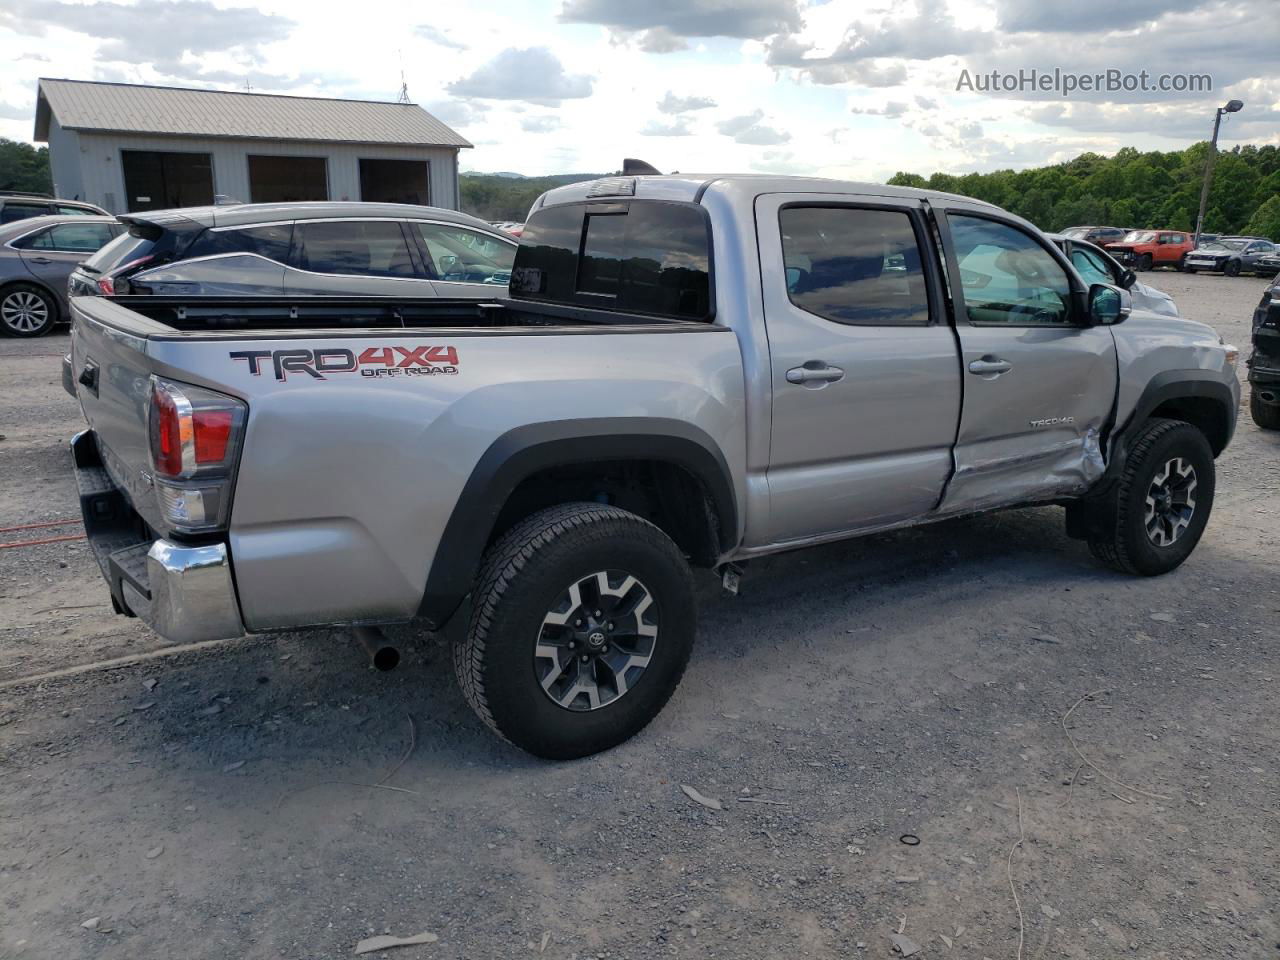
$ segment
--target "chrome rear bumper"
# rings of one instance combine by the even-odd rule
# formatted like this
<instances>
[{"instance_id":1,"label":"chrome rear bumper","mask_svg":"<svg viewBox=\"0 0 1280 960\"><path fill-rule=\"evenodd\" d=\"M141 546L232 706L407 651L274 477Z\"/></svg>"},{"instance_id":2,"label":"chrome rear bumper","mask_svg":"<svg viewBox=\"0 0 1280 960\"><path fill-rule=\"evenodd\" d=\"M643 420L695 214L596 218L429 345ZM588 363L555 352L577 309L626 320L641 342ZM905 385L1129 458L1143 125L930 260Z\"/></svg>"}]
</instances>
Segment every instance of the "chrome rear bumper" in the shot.
<instances>
[{"instance_id":1,"label":"chrome rear bumper","mask_svg":"<svg viewBox=\"0 0 1280 960\"><path fill-rule=\"evenodd\" d=\"M229 553L224 543L184 544L155 538L111 480L103 466L92 431L84 431L72 439L73 460L88 541L109 588L116 612L138 617L163 638L179 643L238 637L245 633L238 606Z\"/></svg>"}]
</instances>

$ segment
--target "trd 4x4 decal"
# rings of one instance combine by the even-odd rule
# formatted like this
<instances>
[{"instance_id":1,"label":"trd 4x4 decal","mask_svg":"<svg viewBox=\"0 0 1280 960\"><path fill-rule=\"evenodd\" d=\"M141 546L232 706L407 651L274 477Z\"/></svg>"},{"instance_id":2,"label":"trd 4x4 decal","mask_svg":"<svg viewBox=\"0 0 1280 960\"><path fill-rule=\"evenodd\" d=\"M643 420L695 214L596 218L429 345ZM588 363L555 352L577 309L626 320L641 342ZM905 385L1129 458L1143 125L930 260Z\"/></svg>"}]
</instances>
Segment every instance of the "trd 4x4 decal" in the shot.
<instances>
[{"instance_id":1,"label":"trd 4x4 decal","mask_svg":"<svg viewBox=\"0 0 1280 960\"><path fill-rule=\"evenodd\" d=\"M290 373L301 373L323 381L327 374L358 372L364 377L453 375L458 373L458 352L453 346L387 346L365 348L357 357L353 350L342 348L232 351L228 354L231 359L247 361L250 374L258 377L268 363L277 380L286 381Z\"/></svg>"}]
</instances>

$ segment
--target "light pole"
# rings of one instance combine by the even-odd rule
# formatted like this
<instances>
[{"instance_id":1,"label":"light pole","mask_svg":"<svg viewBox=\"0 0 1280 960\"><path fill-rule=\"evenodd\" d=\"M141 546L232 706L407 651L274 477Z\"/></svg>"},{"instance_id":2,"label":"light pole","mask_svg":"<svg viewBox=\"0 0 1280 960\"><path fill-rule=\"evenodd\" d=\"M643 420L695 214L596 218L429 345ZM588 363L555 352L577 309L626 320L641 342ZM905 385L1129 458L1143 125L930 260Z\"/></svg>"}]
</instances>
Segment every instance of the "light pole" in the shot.
<instances>
[{"instance_id":1,"label":"light pole","mask_svg":"<svg viewBox=\"0 0 1280 960\"><path fill-rule=\"evenodd\" d=\"M1217 143L1221 119L1224 114L1238 112L1245 106L1241 100L1232 99L1224 106L1217 108L1215 118L1211 143L1206 163L1193 242L1193 249L1198 248L1211 184L1213 168L1216 160L1217 152Z\"/></svg>"}]
</instances>

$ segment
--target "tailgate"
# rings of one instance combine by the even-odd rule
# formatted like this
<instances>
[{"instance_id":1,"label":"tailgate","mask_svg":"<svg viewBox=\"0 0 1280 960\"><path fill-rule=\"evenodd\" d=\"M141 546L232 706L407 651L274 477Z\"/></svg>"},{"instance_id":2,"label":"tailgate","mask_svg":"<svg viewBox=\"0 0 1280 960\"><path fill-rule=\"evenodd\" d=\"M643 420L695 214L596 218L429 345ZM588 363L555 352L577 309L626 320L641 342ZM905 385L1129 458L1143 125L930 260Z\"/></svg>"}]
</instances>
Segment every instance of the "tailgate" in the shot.
<instances>
[{"instance_id":1,"label":"tailgate","mask_svg":"<svg viewBox=\"0 0 1280 960\"><path fill-rule=\"evenodd\" d=\"M154 370L146 338L147 333L167 328L98 297L78 297L72 299L73 324L69 374L85 419L95 435L102 464L115 485L153 529L161 528L150 486L147 421L149 377Z\"/></svg>"}]
</instances>

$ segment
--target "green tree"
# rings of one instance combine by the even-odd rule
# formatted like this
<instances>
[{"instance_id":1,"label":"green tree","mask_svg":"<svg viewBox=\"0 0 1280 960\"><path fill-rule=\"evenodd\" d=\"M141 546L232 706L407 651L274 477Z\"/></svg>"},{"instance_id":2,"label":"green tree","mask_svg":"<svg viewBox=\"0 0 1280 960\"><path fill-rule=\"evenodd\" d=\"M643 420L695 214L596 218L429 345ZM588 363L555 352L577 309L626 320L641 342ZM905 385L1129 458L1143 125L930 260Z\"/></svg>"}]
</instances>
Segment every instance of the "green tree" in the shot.
<instances>
[{"instance_id":1,"label":"green tree","mask_svg":"<svg viewBox=\"0 0 1280 960\"><path fill-rule=\"evenodd\" d=\"M1263 236L1280 243L1280 195L1273 195L1256 210L1244 229L1244 235Z\"/></svg>"},{"instance_id":2,"label":"green tree","mask_svg":"<svg viewBox=\"0 0 1280 960\"><path fill-rule=\"evenodd\" d=\"M35 148L29 144L0 138L0 191L52 192L52 182L49 167L48 147Z\"/></svg>"}]
</instances>

